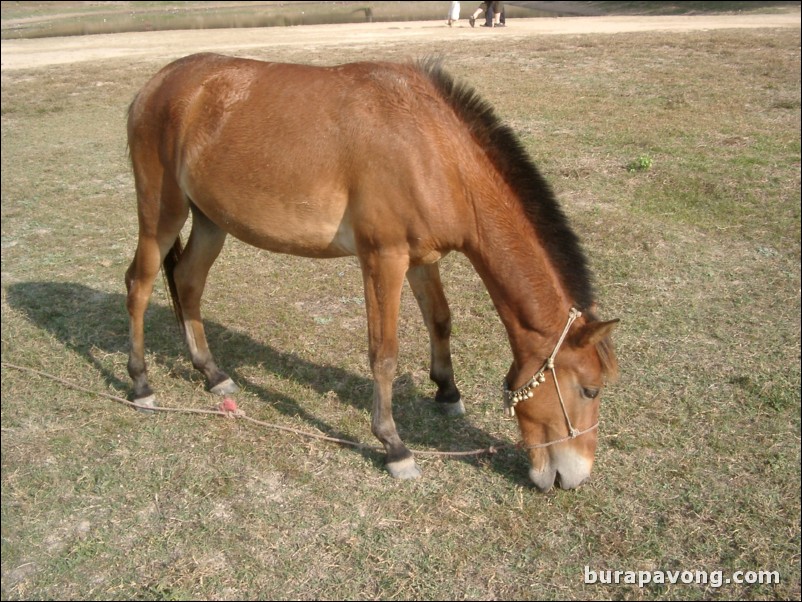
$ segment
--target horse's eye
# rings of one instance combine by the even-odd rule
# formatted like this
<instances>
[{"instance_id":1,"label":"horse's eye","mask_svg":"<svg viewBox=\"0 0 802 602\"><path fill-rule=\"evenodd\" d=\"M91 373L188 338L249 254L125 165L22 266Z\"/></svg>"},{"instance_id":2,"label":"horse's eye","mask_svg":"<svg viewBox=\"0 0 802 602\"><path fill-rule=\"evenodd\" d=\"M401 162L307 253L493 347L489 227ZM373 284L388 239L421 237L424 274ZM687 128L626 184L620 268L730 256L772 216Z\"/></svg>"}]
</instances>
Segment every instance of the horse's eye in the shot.
<instances>
[{"instance_id":1,"label":"horse's eye","mask_svg":"<svg viewBox=\"0 0 802 602\"><path fill-rule=\"evenodd\" d=\"M598 396L600 392L600 388L583 387L582 392L583 396L589 399L594 399Z\"/></svg>"}]
</instances>

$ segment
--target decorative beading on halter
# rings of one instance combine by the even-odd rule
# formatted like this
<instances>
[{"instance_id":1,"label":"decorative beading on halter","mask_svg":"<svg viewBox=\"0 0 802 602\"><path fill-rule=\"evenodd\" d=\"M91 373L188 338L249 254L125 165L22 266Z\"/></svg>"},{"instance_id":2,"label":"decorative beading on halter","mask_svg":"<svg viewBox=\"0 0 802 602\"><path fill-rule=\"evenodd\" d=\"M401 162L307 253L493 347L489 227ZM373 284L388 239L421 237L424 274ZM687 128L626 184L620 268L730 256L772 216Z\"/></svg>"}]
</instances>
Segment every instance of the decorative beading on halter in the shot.
<instances>
[{"instance_id":1,"label":"decorative beading on halter","mask_svg":"<svg viewBox=\"0 0 802 602\"><path fill-rule=\"evenodd\" d=\"M563 438L546 443L533 446L527 446L527 448L545 447L574 438L597 428L598 423L587 429L579 431L573 427L566 408L556 375L554 360L562 345L573 322L583 314L573 306L569 312L568 320L552 352L538 371L526 384L515 390L510 390L508 383L505 378L503 394L505 414L510 417L515 416L515 407L519 402L524 401L533 397L535 389L546 380L545 372L551 370L560 405L565 418L569 433L568 437Z\"/></svg>"}]
</instances>

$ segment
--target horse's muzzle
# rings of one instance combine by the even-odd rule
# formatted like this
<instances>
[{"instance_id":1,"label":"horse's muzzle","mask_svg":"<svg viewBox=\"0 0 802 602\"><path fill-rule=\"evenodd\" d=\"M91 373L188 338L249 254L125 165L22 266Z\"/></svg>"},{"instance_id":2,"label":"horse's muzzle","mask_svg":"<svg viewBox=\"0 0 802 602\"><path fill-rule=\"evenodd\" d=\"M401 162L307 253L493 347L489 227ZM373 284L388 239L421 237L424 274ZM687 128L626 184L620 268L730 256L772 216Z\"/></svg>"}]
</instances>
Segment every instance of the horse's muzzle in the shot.
<instances>
[{"instance_id":1,"label":"horse's muzzle","mask_svg":"<svg viewBox=\"0 0 802 602\"><path fill-rule=\"evenodd\" d=\"M574 489L580 486L590 477L593 461L585 458L572 450L566 449L552 455L542 469L538 469L533 466L529 471L530 478L539 491L543 493L549 491L556 484L563 489Z\"/></svg>"}]
</instances>

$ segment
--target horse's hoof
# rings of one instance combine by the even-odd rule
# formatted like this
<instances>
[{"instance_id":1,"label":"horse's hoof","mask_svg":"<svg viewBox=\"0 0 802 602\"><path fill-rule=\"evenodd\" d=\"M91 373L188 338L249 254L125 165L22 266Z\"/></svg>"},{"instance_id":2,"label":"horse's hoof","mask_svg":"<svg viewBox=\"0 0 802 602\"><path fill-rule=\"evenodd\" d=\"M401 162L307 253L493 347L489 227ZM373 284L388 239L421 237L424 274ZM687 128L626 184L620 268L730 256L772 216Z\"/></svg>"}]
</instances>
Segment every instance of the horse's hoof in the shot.
<instances>
[{"instance_id":1,"label":"horse's hoof","mask_svg":"<svg viewBox=\"0 0 802 602\"><path fill-rule=\"evenodd\" d=\"M151 415L156 412L152 409L147 408L157 408L158 406L155 395L150 395L143 398L135 399L133 403L136 404L135 409L140 412L146 414Z\"/></svg>"},{"instance_id":2,"label":"horse's hoof","mask_svg":"<svg viewBox=\"0 0 802 602\"><path fill-rule=\"evenodd\" d=\"M387 469L393 478L407 480L420 478L422 474L413 457L409 457L402 460L386 464Z\"/></svg>"},{"instance_id":3,"label":"horse's hoof","mask_svg":"<svg viewBox=\"0 0 802 602\"><path fill-rule=\"evenodd\" d=\"M224 395L237 393L239 390L239 388L230 377L223 381L212 387L210 391L214 394L222 396Z\"/></svg>"},{"instance_id":4,"label":"horse's hoof","mask_svg":"<svg viewBox=\"0 0 802 602\"><path fill-rule=\"evenodd\" d=\"M449 403L443 402L438 402L437 405L438 409L445 415L451 417L456 417L463 416L466 412L465 407L461 399L457 401Z\"/></svg>"}]
</instances>

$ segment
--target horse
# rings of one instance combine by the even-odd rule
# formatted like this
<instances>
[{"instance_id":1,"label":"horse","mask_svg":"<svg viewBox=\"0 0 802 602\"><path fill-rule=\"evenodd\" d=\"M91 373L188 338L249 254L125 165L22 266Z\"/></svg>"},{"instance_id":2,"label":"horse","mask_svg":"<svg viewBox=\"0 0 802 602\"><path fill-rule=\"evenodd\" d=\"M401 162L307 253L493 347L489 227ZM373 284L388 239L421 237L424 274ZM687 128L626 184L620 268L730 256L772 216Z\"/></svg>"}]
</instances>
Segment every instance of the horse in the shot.
<instances>
[{"instance_id":1,"label":"horse","mask_svg":"<svg viewBox=\"0 0 802 602\"><path fill-rule=\"evenodd\" d=\"M174 61L159 71L137 93L128 110L127 133L138 207L138 242L125 277L130 328L129 372L136 404L154 408L158 403L148 381L145 361L144 316L158 272L163 270L194 367L204 374L211 392L226 396L238 387L215 362L204 332L199 305L208 274L228 234L261 249L313 258L357 257L363 277L370 367L374 383L370 428L385 450L385 467L394 478L415 479L422 473L397 431L391 408L398 349L397 323L403 282L407 280L420 308L430 341L430 377L436 386L435 406L451 417L466 411L455 380L450 349L451 317L437 262L451 251L464 253L484 283L507 333L513 359L504 381L503 398L507 412L516 416L530 465L529 476L539 490L576 488L590 476L598 440L600 391L618 372L610 335L619 320L599 321L586 254L558 202L514 132L470 86L451 77L436 58L405 62L360 62L326 67L268 62L202 52ZM191 212L193 224L185 247L179 234Z\"/></svg>"}]
</instances>

